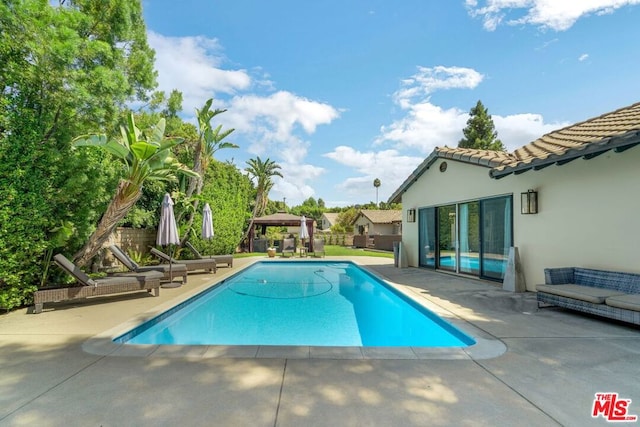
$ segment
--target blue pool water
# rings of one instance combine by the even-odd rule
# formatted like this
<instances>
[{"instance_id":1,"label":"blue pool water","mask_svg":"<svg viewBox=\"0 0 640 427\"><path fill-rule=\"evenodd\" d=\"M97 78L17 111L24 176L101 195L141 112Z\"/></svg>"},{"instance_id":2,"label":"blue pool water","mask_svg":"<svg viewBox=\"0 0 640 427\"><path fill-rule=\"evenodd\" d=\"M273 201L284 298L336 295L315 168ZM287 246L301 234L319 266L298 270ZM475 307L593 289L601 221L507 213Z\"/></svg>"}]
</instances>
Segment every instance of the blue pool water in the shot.
<instances>
[{"instance_id":1,"label":"blue pool water","mask_svg":"<svg viewBox=\"0 0 640 427\"><path fill-rule=\"evenodd\" d=\"M419 346L456 347L472 345L474 340L434 314L404 296L351 262L280 261L276 262L259 262L215 286L114 340L134 344L227 345L363 346Z\"/></svg>"}]
</instances>

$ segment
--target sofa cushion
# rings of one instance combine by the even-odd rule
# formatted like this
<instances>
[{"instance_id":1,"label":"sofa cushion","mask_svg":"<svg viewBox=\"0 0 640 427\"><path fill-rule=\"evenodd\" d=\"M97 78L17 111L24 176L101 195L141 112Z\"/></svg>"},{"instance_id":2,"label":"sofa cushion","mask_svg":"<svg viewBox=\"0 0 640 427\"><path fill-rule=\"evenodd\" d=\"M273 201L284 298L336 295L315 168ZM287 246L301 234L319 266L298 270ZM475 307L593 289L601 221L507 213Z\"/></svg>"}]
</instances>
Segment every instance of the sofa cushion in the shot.
<instances>
[{"instance_id":1,"label":"sofa cushion","mask_svg":"<svg viewBox=\"0 0 640 427\"><path fill-rule=\"evenodd\" d=\"M620 295L625 295L625 293L609 289L598 288L590 286L586 286L571 284L566 284L562 285L537 285L537 292L544 292L569 298L576 299L596 304L604 303L607 298Z\"/></svg>"},{"instance_id":2,"label":"sofa cushion","mask_svg":"<svg viewBox=\"0 0 640 427\"><path fill-rule=\"evenodd\" d=\"M606 304L610 306L615 307L636 311L640 311L640 294L625 294L627 295L614 296L606 298Z\"/></svg>"},{"instance_id":3,"label":"sofa cushion","mask_svg":"<svg viewBox=\"0 0 640 427\"><path fill-rule=\"evenodd\" d=\"M613 289L629 294L640 293L640 275L638 274L613 271L596 270L577 267L574 270L574 281L565 283L571 283L602 288Z\"/></svg>"}]
</instances>

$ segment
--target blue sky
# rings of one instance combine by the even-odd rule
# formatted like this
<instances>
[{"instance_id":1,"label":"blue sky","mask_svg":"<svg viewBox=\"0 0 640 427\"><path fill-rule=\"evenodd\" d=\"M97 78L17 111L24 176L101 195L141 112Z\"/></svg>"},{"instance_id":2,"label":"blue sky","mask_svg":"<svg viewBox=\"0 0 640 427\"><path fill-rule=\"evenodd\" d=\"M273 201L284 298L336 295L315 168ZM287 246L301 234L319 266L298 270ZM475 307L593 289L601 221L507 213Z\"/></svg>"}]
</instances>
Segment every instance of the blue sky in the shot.
<instances>
[{"instance_id":1,"label":"blue sky","mask_svg":"<svg viewBox=\"0 0 640 427\"><path fill-rule=\"evenodd\" d=\"M232 160L242 170L248 158L269 158L282 166L283 179L277 178L269 197L295 206L309 197L322 198L329 207L376 201L373 179L381 179L378 200L384 202L435 146L457 146L471 109L480 99L493 117L500 138L511 151L551 131L640 101L640 52L640 0L405 0L396 2L376 0L290 1L142 0L150 45L155 49L159 88L168 92L174 88L184 92L184 118L193 120L193 111L213 96L216 107L229 109L218 118L223 127L236 129L229 139L241 148L216 152L218 160Z\"/></svg>"}]
</instances>

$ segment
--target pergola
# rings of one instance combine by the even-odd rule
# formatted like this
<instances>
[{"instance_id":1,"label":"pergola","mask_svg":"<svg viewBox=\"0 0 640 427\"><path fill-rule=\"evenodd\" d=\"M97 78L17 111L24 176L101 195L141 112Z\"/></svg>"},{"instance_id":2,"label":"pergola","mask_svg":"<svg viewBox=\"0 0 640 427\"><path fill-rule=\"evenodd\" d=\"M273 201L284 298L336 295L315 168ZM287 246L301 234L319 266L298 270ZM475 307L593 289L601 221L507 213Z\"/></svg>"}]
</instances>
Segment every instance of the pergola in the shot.
<instances>
[{"instance_id":1,"label":"pergola","mask_svg":"<svg viewBox=\"0 0 640 427\"><path fill-rule=\"evenodd\" d=\"M300 227L302 217L282 212L278 212L278 213L261 217L254 218L253 223L254 225L249 232L248 241L249 239L249 252L254 252L254 231L256 226L261 226L261 234L266 234L266 228L269 226L276 226L281 227L285 226L290 227ZM309 251L313 253L313 241L314 219L308 218L306 224L309 236Z\"/></svg>"}]
</instances>

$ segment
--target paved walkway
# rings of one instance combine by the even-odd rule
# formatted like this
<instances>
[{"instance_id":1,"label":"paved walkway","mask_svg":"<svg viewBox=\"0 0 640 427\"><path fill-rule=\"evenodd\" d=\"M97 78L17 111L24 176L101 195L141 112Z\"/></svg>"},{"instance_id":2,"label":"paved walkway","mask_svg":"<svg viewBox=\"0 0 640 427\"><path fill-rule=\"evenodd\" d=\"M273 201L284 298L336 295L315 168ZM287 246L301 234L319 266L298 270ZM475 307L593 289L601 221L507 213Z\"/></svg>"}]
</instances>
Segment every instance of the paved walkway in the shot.
<instances>
[{"instance_id":1,"label":"paved walkway","mask_svg":"<svg viewBox=\"0 0 640 427\"><path fill-rule=\"evenodd\" d=\"M498 357L487 354L457 359L358 359L344 360L277 357L269 358L204 358L197 355L174 355L147 357L109 356L85 352L82 347L90 338L130 321L143 319L151 312L197 292L207 284L233 273L251 260L236 260L234 269L219 268L217 275L190 275L188 285L174 289L163 289L159 298L128 295L58 305L38 315L28 314L26 309L0 315L0 426L366 426L499 426L608 425L602 417L592 419L591 414L595 392L617 392L621 398L632 399L628 413L640 416L640 386L638 380L640 353L640 328L618 324L556 309L537 310L534 294L510 294L489 283L414 268L396 269L387 259L359 257L355 260L436 308L440 314L507 347Z\"/></svg>"}]
</instances>

